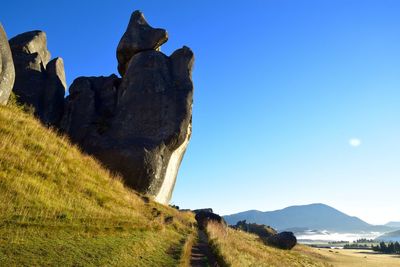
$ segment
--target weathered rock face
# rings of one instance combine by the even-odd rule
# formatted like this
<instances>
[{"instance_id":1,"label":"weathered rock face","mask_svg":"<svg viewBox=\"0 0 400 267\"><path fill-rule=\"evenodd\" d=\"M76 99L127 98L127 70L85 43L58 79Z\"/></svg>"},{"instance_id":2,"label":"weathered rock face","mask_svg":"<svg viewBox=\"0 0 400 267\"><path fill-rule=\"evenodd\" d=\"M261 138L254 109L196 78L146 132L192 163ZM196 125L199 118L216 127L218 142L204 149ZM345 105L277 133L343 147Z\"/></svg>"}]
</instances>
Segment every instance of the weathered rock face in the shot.
<instances>
[{"instance_id":1,"label":"weathered rock face","mask_svg":"<svg viewBox=\"0 0 400 267\"><path fill-rule=\"evenodd\" d=\"M46 34L41 31L31 31L16 36L9 41L15 66L16 76L13 90L17 97L19 102L33 107L36 115L40 118L43 123L47 125L58 125L63 112L64 97L66 85L63 61L61 58L56 58L50 61L51 56L47 48L47 43Z\"/></svg>"},{"instance_id":2,"label":"weathered rock face","mask_svg":"<svg viewBox=\"0 0 400 267\"><path fill-rule=\"evenodd\" d=\"M121 80L115 74L108 77L81 77L76 79L71 86L69 90L69 95L67 98L64 115L61 122L61 128L68 134L72 141L78 143L85 151L92 151L94 147L100 144L105 137L104 135L110 128L115 111L117 99L117 89Z\"/></svg>"},{"instance_id":3,"label":"weathered rock face","mask_svg":"<svg viewBox=\"0 0 400 267\"><path fill-rule=\"evenodd\" d=\"M4 105L7 104L8 100L14 84L15 76L15 71L11 52L7 37L2 25L0 24L0 105Z\"/></svg>"},{"instance_id":4,"label":"weathered rock face","mask_svg":"<svg viewBox=\"0 0 400 267\"><path fill-rule=\"evenodd\" d=\"M42 121L47 124L54 125L58 125L62 117L64 109L64 98L66 86L66 82L64 68L64 63L62 58L57 57L52 60L47 64L46 69L46 81L44 94L42 96L43 105L40 114Z\"/></svg>"},{"instance_id":5,"label":"weathered rock face","mask_svg":"<svg viewBox=\"0 0 400 267\"><path fill-rule=\"evenodd\" d=\"M117 48L117 56L122 79L118 78L114 75L107 77L82 77L75 80L70 89L70 94L67 98L65 113L60 127L88 153L94 155L108 168L122 175L127 185L143 193L153 195L156 201L163 203L169 203L180 163L187 146L191 133L191 123L193 88L191 77L191 71L194 59L193 52L189 48L184 47L176 51L169 57L158 51L158 47L167 40L167 35L165 30L151 28L145 20L142 13L137 11L132 14L128 28Z\"/></svg>"}]
</instances>

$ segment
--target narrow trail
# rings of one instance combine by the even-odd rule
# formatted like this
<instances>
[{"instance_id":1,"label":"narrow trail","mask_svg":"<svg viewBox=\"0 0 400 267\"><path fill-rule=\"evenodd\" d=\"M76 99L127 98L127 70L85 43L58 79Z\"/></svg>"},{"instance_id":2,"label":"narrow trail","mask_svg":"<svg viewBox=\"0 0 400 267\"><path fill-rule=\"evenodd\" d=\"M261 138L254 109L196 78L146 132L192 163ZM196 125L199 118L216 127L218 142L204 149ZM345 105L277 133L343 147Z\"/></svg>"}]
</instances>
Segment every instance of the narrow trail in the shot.
<instances>
[{"instance_id":1,"label":"narrow trail","mask_svg":"<svg viewBox=\"0 0 400 267\"><path fill-rule=\"evenodd\" d=\"M211 248L209 246L208 242L208 238L204 231L202 230L198 230L198 238L197 243L194 244L191 251L191 257L190 266L195 267L201 267L206 266L215 267L219 267L215 257L212 252Z\"/></svg>"}]
</instances>

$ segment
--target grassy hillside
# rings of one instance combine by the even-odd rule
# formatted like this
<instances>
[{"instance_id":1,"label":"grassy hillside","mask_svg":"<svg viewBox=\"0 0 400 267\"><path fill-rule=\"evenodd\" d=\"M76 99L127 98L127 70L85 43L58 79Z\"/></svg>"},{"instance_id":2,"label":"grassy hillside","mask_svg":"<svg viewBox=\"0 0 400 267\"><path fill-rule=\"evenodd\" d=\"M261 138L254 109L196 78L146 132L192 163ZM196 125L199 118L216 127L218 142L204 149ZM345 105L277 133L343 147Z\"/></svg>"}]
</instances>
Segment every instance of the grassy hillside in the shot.
<instances>
[{"instance_id":1,"label":"grassy hillside","mask_svg":"<svg viewBox=\"0 0 400 267\"><path fill-rule=\"evenodd\" d=\"M186 240L193 232L193 216L158 204L124 187L118 177L114 177L95 160L81 152L64 138L44 127L35 118L14 104L5 107L0 105L0 266L171 266L175 266L179 264L181 254L187 254L184 249Z\"/></svg>"},{"instance_id":2,"label":"grassy hillside","mask_svg":"<svg viewBox=\"0 0 400 267\"><path fill-rule=\"evenodd\" d=\"M207 233L212 247L222 263L225 265L234 267L257 266L267 266L288 267L303 266L316 267L333 266L325 262L327 258L319 254L313 249L298 244L293 250L282 250L267 246L260 242L258 236L226 227L216 223L209 223L207 226Z\"/></svg>"},{"instance_id":3,"label":"grassy hillside","mask_svg":"<svg viewBox=\"0 0 400 267\"><path fill-rule=\"evenodd\" d=\"M195 222L192 213L181 213L174 209L155 203L150 199L124 187L119 178L113 176L94 159L82 153L65 138L42 126L33 116L14 104L5 107L0 105L0 266L188 266L190 261L191 247L198 239L194 226ZM221 260L232 266L331 266L326 262L337 263L327 255L322 256L317 250L298 245L293 251L285 251L266 246L257 240L256 236L210 223L207 230L211 240L212 247Z\"/></svg>"}]
</instances>

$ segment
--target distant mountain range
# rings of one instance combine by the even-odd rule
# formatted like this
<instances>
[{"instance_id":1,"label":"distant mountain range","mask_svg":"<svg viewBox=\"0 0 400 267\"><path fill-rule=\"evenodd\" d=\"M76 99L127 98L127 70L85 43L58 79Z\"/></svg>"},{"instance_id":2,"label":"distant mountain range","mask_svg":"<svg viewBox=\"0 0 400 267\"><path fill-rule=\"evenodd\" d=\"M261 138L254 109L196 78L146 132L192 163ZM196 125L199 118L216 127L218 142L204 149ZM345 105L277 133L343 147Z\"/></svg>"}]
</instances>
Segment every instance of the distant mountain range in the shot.
<instances>
[{"instance_id":1,"label":"distant mountain range","mask_svg":"<svg viewBox=\"0 0 400 267\"><path fill-rule=\"evenodd\" d=\"M396 222L392 221L393 222L390 222L384 225L386 226L398 228L400 228L400 222Z\"/></svg>"},{"instance_id":2,"label":"distant mountain range","mask_svg":"<svg viewBox=\"0 0 400 267\"><path fill-rule=\"evenodd\" d=\"M251 210L229 215L223 216L227 223L231 225L235 224L241 220L245 220L249 222L268 225L278 230L278 231L289 230L296 232L308 230L325 230L333 232L340 232L344 233L349 232L390 232L400 228L400 227L393 227L385 225L371 225L360 219L346 214L325 204L311 204L307 205L291 206L280 210L263 212L256 210Z\"/></svg>"},{"instance_id":3,"label":"distant mountain range","mask_svg":"<svg viewBox=\"0 0 400 267\"><path fill-rule=\"evenodd\" d=\"M400 230L396 231L395 231L387 233L376 238L376 240L388 242L392 241L393 242L397 241L400 242Z\"/></svg>"}]
</instances>

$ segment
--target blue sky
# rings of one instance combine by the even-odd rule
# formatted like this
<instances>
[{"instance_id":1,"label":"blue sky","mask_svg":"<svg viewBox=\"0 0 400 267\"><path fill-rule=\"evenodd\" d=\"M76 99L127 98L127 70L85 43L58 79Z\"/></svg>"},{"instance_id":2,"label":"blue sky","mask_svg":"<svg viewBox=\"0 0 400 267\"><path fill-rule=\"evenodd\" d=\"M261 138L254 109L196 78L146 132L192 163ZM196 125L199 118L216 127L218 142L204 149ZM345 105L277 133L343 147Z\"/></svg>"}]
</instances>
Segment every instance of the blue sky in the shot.
<instances>
[{"instance_id":1,"label":"blue sky","mask_svg":"<svg viewBox=\"0 0 400 267\"><path fill-rule=\"evenodd\" d=\"M31 1L8 1L1 5L0 19L9 37L28 30L39 29L47 32L49 49L53 56L60 56L64 58L68 85L78 76L93 76L117 73L115 53L116 47L127 25L131 12L137 9L143 11L151 26L167 28L170 40L161 48L164 53L169 54L184 45L191 47L196 56L193 78L195 89L192 139L182 164L172 202L184 208L212 207L216 212L227 214L250 209L272 210L295 204L324 203L372 223L384 223L390 220L400 220L400 213L398 208L400 181L400 11L400 1L376 0L319 0L213 1L209 0L187 1L182 0L162 1L146 0L130 1L65 1L39 1L33 5ZM350 146L350 139L361 139L361 146Z\"/></svg>"}]
</instances>

